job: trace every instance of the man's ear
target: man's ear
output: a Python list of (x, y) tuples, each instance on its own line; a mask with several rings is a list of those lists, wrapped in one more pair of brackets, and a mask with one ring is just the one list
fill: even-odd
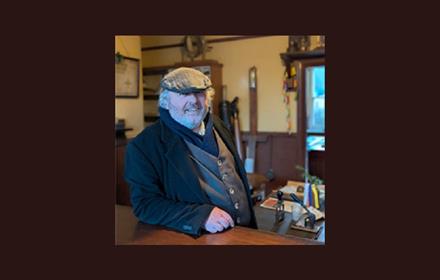
[(160, 93), (165, 95), (162, 96), (162, 94), (159, 98), (160, 106), (161, 107), (164, 109), (169, 110), (169, 104), (170, 100), (169, 93)]

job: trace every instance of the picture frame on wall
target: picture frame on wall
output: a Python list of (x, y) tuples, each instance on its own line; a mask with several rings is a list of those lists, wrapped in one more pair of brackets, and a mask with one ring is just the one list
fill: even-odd
[(115, 61), (115, 98), (139, 98), (139, 82), (140, 60), (135, 58), (126, 57), (126, 56), (119, 55), (119, 59)]

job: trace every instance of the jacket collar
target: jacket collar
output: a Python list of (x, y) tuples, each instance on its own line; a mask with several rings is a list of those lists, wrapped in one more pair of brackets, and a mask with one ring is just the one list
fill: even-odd
[(175, 134), (160, 120), (161, 130), (161, 141), (166, 145), (167, 149), (165, 156), (168, 160), (170, 165), (174, 168), (175, 174), (178, 174), (181, 178), (183, 182), (185, 182), (189, 190), (192, 191), (199, 201), (210, 202), (207, 196), (202, 190), (198, 178), (193, 174), (197, 174), (194, 166), (190, 158), (188, 149), (179, 136)]

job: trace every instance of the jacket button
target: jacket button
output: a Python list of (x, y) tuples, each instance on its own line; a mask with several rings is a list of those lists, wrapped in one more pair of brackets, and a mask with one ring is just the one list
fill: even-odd
[(239, 209), (239, 204), (237, 201), (234, 205), (235, 210), (236, 209)]
[(226, 173), (224, 174), (222, 174), (222, 180), (225, 180), (228, 176)]
[(236, 221), (238, 225), (239, 223), (240, 225), (240, 217), (237, 217)]
[(220, 168), (222, 166), (222, 162), (219, 158), (217, 162), (217, 163)]
[(235, 193), (235, 191), (232, 187), (231, 189), (230, 187), (229, 192), (231, 195)]

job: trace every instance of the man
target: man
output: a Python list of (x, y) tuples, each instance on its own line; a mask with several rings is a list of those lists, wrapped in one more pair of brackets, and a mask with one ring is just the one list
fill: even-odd
[(130, 187), (133, 212), (141, 222), (163, 225), (191, 235), (200, 236), (204, 230), (211, 233), (220, 232), (236, 225), (257, 228), (246, 173), (237, 152), (231, 135), (222, 121), (209, 112), (210, 99), (214, 93), (210, 79), (196, 69), (181, 67), (167, 74), (161, 81), (161, 91), (159, 99), (160, 120), (146, 128), (127, 145), (125, 171), (125, 178)]

